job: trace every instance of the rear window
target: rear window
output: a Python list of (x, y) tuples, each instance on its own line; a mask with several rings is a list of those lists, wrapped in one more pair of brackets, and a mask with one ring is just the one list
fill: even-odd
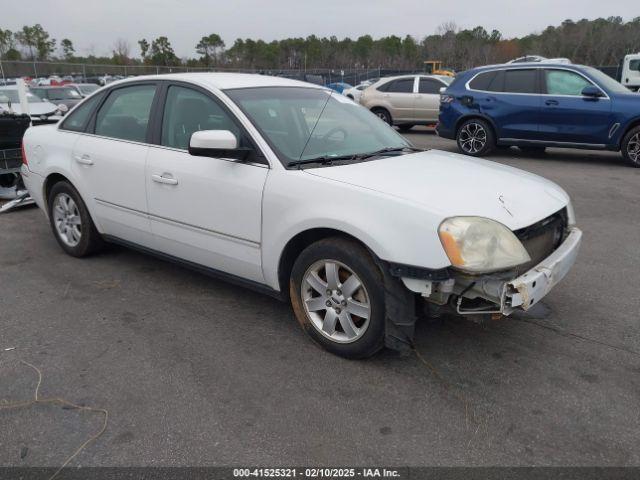
[(396, 80), (391, 83), (386, 91), (392, 93), (413, 93), (414, 79), (412, 76), (411, 78), (405, 78)]
[(469, 84), (469, 88), (476, 90), (489, 90), (491, 83), (495, 77), (498, 71), (489, 71), (491, 72), (486, 72), (478, 74)]
[(65, 119), (60, 128), (66, 130), (80, 132), (84, 131), (87, 123), (93, 111), (104, 95), (105, 94), (99, 94), (88, 99), (71, 112), (67, 118)]
[(533, 94), (538, 93), (537, 84), (537, 69), (517, 69), (515, 70), (506, 70), (505, 74), (503, 91), (507, 93), (518, 93)]

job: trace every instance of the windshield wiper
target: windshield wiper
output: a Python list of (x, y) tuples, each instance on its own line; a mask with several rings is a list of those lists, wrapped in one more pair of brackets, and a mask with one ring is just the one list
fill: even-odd
[(348, 161), (361, 160), (390, 153), (401, 152), (407, 150), (414, 152), (418, 152), (423, 151), (423, 149), (407, 146), (401, 147), (387, 147), (373, 152), (336, 156), (325, 155), (317, 157), (301, 160), (292, 161), (287, 164), (287, 166), (293, 166), (311, 163), (319, 163), (325, 165), (329, 165), (336, 161)]
[(364, 159), (391, 153), (397, 152), (401, 152), (407, 150), (414, 152), (420, 152), (425, 150), (415, 147), (406, 146), (402, 147), (388, 147), (372, 152), (356, 155), (356, 159)]
[(333, 163), (333, 161), (338, 161), (351, 160), (356, 158), (357, 156), (352, 154), (352, 155), (333, 156), (327, 155), (301, 160), (297, 160), (289, 162), (286, 166), (293, 166), (305, 164), (310, 163), (318, 163), (326, 165)]

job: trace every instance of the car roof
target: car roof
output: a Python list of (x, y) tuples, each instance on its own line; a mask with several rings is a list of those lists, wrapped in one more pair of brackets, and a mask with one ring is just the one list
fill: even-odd
[(530, 68), (534, 67), (539, 68), (547, 68), (551, 67), (555, 68), (572, 69), (580, 70), (586, 68), (586, 66), (577, 64), (556, 63), (534, 62), (522, 62), (520, 63), (515, 63), (497, 64), (478, 67), (467, 70), (465, 73), (473, 71), (474, 72), (498, 69), (515, 69)]
[(241, 88), (270, 87), (296, 87), (317, 88), (321, 89), (325, 87), (306, 82), (268, 75), (235, 73), (219, 72), (200, 72), (196, 73), (183, 73), (142, 76), (120, 80), (109, 84), (109, 86), (117, 85), (121, 85), (142, 80), (170, 80), (191, 82), (221, 90)]

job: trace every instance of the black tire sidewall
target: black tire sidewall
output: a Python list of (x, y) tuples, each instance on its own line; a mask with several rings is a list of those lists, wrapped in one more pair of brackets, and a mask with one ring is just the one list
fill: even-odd
[[(319, 241), (306, 248), (299, 256), (294, 264), (290, 279), (290, 292), (292, 305), (297, 319), (303, 329), (315, 342), (328, 351), (342, 357), (356, 359), (369, 357), (381, 349), (384, 344), (385, 320), (386, 315), (384, 289), (381, 273), (368, 251), (355, 242), (345, 239), (333, 238)], [(362, 281), (368, 293), (371, 307), (371, 314), (368, 327), (362, 337), (352, 343), (344, 344), (334, 342), (323, 335), (313, 326), (306, 313), (302, 304), (301, 287), (304, 275), (309, 267), (316, 262), (324, 259), (338, 261), (349, 267)]]
[[(81, 257), (89, 254), (96, 250), (100, 241), (99, 235), (93, 223), (85, 204), (76, 189), (69, 183), (65, 181), (60, 181), (51, 188), (47, 201), (50, 224), (55, 238), (62, 249), (68, 254), (72, 256)], [(81, 220), (81, 237), (80, 241), (76, 246), (72, 247), (66, 244), (60, 237), (54, 223), (53, 212), (53, 203), (56, 196), (62, 193), (69, 195), (75, 202), (79, 212)]]
[[(458, 127), (456, 134), (456, 140), (459, 150), (465, 155), (477, 157), (483, 156), (491, 152), (495, 147), (495, 140), (492, 127), (485, 121), (477, 118), (473, 118), (465, 121)], [(486, 133), (486, 141), (484, 146), (478, 152), (472, 153), (466, 152), (461, 145), (460, 137), (460, 133), (465, 126), (472, 123), (476, 123), (482, 126)]]
[(621, 150), (623, 157), (628, 164), (636, 168), (640, 168), (640, 158), (638, 161), (634, 161), (629, 155), (628, 150), (628, 146), (630, 141), (632, 137), (640, 132), (640, 125), (631, 129), (625, 136), (622, 143)]

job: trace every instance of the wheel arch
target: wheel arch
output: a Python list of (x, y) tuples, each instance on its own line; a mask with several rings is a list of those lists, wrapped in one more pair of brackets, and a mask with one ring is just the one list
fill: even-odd
[(622, 132), (617, 142), (616, 141), (618, 150), (621, 150), (622, 146), (622, 144), (627, 134), (633, 129), (640, 126), (640, 116), (633, 119), (626, 125), (624, 129), (622, 129)]
[(364, 247), (374, 259), (379, 260), (374, 252), (362, 241), (356, 237), (344, 231), (333, 228), (318, 227), (304, 230), (292, 237), (286, 244), (278, 262), (278, 281), (281, 293), (284, 297), (288, 297), (289, 293), (288, 282), (293, 266), (296, 260), (302, 251), (310, 245), (320, 240), (332, 237), (338, 237), (348, 239), (353, 241)]

